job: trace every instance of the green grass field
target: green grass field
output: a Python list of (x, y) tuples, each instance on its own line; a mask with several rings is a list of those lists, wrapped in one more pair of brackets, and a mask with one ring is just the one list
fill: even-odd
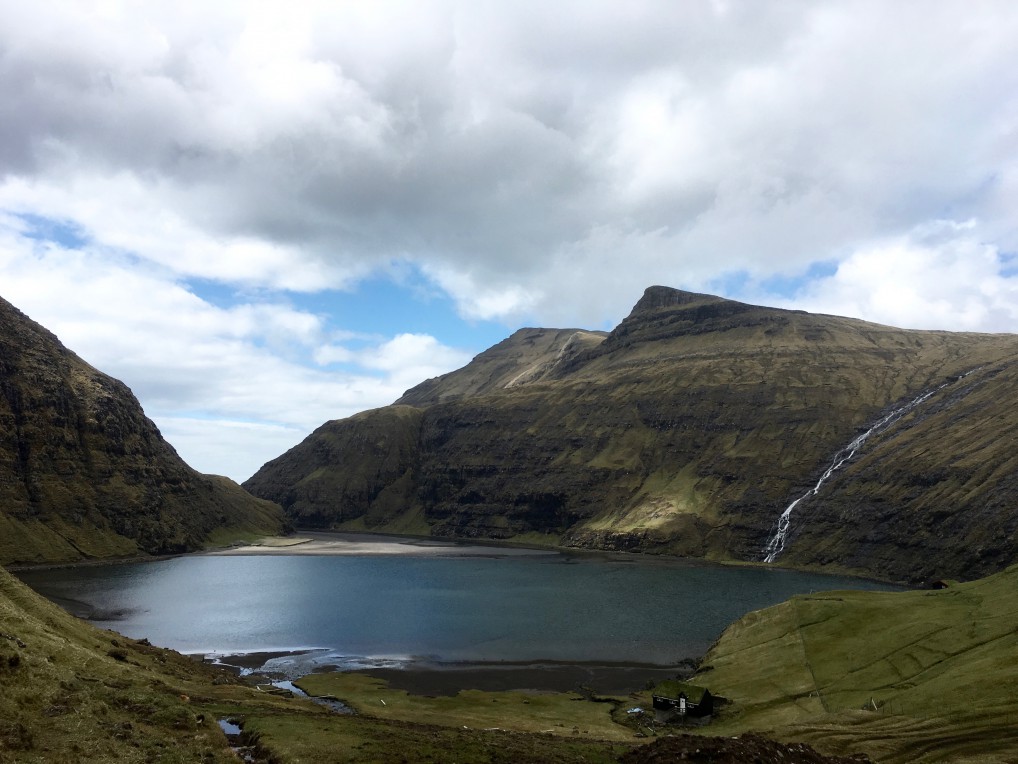
[(999, 574), (942, 590), (889, 593), (838, 592), (796, 597), (783, 604), (747, 615), (729, 628), (705, 659), (697, 681), (731, 701), (712, 728), (712, 733), (733, 734), (748, 730), (762, 731), (781, 739), (805, 740), (835, 752), (865, 751), (877, 760), (889, 762), (953, 761), (1008, 762), (1018, 761), (1018, 565)]
[(543, 733), (562, 736), (582, 736), (594, 739), (629, 741), (634, 739), (633, 731), (614, 722), (611, 715), (613, 704), (592, 702), (575, 693), (490, 692), (464, 690), (453, 696), (432, 697), (410, 694), (401, 690), (389, 689), (384, 681), (357, 674), (330, 673), (308, 675), (299, 680), (298, 685), (311, 695), (338, 697), (362, 714), (381, 719), (418, 722), (435, 725), (487, 730), (504, 729), (520, 732)]

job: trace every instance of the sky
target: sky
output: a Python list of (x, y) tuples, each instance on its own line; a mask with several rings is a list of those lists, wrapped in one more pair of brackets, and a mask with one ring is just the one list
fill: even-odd
[(0, 295), (50, 330), (87, 362), (128, 384), (167, 439), (193, 468), (243, 480), (326, 421), (390, 403), (419, 381), (450, 371), (523, 326), (610, 328), (623, 319), (648, 285), (661, 284), (761, 304), (852, 316), (900, 327), (995, 332), (1018, 332), (1018, 4), (1013, 2), (712, 0), (363, 2), (0, 0)]

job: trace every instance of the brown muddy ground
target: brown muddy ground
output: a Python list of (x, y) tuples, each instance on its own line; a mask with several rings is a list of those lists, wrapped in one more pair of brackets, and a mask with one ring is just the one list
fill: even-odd
[(547, 692), (570, 692), (585, 688), (599, 694), (623, 696), (643, 688), (649, 681), (654, 683), (677, 677), (677, 667), (576, 664), (518, 664), (506, 666), (489, 666), (471, 665), (460, 667), (394, 669), (376, 668), (355, 672), (385, 680), (391, 688), (404, 690), (414, 695), (454, 695), (461, 690), (470, 689), (494, 692), (521, 690), (533, 690)]
[(705, 764), (770, 764), (775, 761), (784, 764), (868, 764), (872, 760), (861, 753), (846, 757), (829, 757), (819, 753), (809, 745), (802, 743), (785, 744), (749, 733), (733, 738), (683, 735), (661, 738), (648, 745), (636, 748), (622, 756), (619, 761), (623, 764), (663, 764), (667, 762), (697, 762)]

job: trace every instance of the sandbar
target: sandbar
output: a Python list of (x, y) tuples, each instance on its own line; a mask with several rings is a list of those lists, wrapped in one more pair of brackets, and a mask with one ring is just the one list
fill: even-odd
[(554, 550), (492, 545), (476, 543), (361, 533), (323, 532), (304, 532), (297, 536), (289, 537), (269, 537), (248, 545), (213, 550), (206, 553), (214, 555), (312, 555), (331, 556), (354, 555), (396, 555), (458, 557), (496, 557), (550, 555), (559, 555), (559, 551)]

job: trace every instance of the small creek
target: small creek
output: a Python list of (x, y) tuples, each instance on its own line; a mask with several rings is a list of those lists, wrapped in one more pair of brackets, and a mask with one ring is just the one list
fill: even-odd
[(294, 696), (305, 698), (336, 713), (347, 715), (354, 715), (354, 710), (341, 701), (331, 696), (311, 696), (291, 681), (287, 680), (277, 680), (270, 682), (272, 686), (278, 689), (291, 692)]
[(256, 762), (257, 758), (255, 754), (254, 747), (243, 744), (242, 739), (243, 731), (240, 725), (226, 718), (218, 720), (219, 727), (225, 735), (231, 749), (237, 755), (238, 759), (244, 762)]

